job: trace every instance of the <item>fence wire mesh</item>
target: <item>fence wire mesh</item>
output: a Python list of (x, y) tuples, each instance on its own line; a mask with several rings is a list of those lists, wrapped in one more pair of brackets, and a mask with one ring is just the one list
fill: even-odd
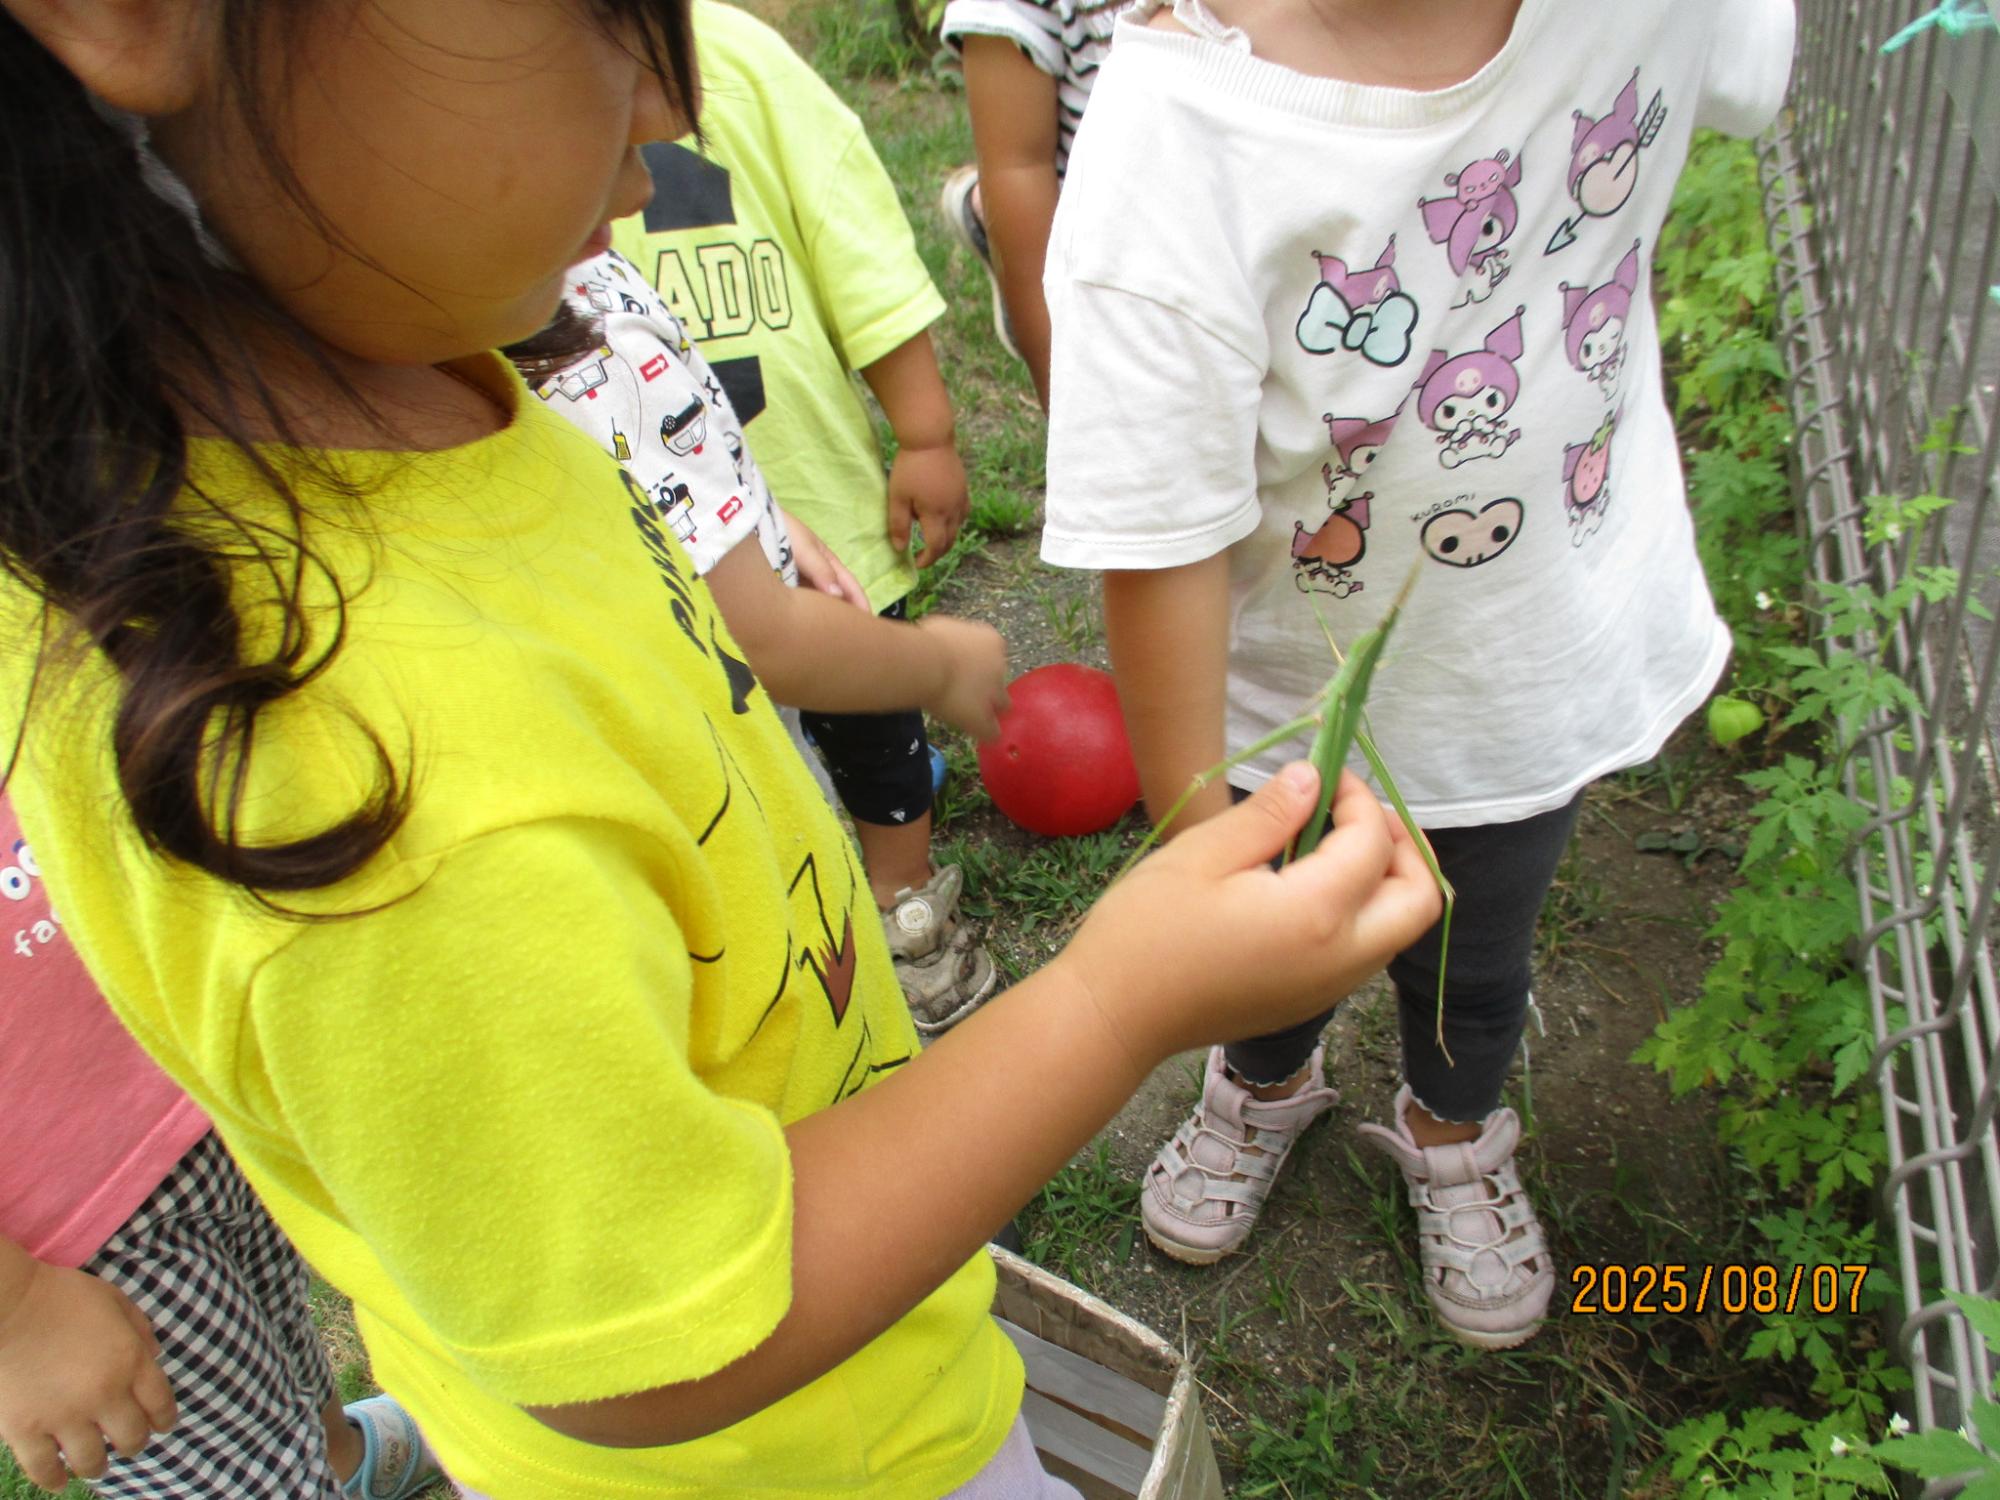
[[(1865, 929), (1854, 956), (1867, 972), (1891, 1162), (1882, 1193), (1898, 1256), (1904, 1312), (1896, 1335), (1914, 1376), (1913, 1413), (1920, 1425), (1960, 1426), (1969, 1402), (1993, 1391), (1993, 1361), (1944, 1293), (1994, 1294), (2000, 1261), (2000, 1158), (1995, 1129), (2000, 1007), (1989, 944), (2000, 859), (1995, 820), (2000, 658), (2000, 433), (2000, 31), (1930, 26), (1885, 55), (1883, 46), (1932, 8), (1909, 0), (1802, 0), (1800, 50), (1788, 116), (1761, 153), (1791, 370), (1810, 572), (1819, 583), (1887, 589), (1932, 567), (1957, 569), (1957, 587), (1916, 604), (1880, 634), (1828, 642), (1879, 661), (1912, 688), (1914, 705), (1863, 725), (1846, 768), (1847, 789), (1873, 813), (1854, 860)], [(1872, 496), (1945, 495), (1957, 502), (1921, 525), (1867, 525)]]

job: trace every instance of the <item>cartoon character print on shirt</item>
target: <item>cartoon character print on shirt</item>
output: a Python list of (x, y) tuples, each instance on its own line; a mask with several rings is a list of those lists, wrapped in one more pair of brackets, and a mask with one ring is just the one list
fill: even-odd
[(726, 427), (724, 431), (725, 444), (738, 485), (746, 489), (751, 487), (747, 458), (747, 450), (737, 430)]
[[(740, 436), (724, 386), (695, 351), (685, 329), (627, 261), (606, 253), (580, 267), (565, 304), (574, 313), (605, 318), (604, 342), (588, 356), (538, 383), (537, 394), (601, 443), (648, 490), (656, 515), (700, 564), (750, 516), (756, 539), (780, 579), (792, 581), (797, 563), (754, 462)], [(726, 448), (727, 464), (712, 446), (719, 437)]]
[(1372, 495), (1362, 495), (1346, 502), (1309, 534), (1303, 522), (1295, 522), (1291, 552), (1295, 584), (1301, 592), (1319, 592), (1341, 599), (1362, 591), (1366, 585), (1351, 571), (1366, 552), (1366, 531), (1370, 523)]
[(1423, 519), (1418, 539), (1427, 554), (1435, 561), (1455, 568), (1469, 569), (1494, 560), (1512, 546), (1524, 523), (1524, 508), (1518, 498), (1504, 497), (1475, 506), (1475, 497), (1467, 494), (1433, 508)]
[(1325, 462), (1321, 471), (1327, 487), (1326, 502), (1330, 513), (1310, 532), (1304, 522), (1295, 522), (1291, 552), (1296, 586), (1303, 592), (1323, 592), (1342, 599), (1365, 587), (1352, 571), (1365, 553), (1374, 493), (1361, 487), (1401, 411), (1377, 420), (1323, 415), (1338, 462)]
[(1417, 200), (1430, 240), (1444, 246), (1452, 273), (1468, 279), (1460, 298), (1452, 304), (1455, 309), (1486, 301), (1510, 272), (1509, 253), (1504, 247), (1519, 222), (1520, 209), (1514, 190), (1520, 186), (1523, 166), (1519, 157), (1503, 149), (1444, 176), (1444, 185), (1456, 189), (1451, 195)]
[(1352, 351), (1375, 365), (1390, 367), (1403, 363), (1410, 354), (1412, 335), (1420, 314), (1416, 302), (1403, 291), (1394, 268), (1396, 238), (1392, 234), (1373, 266), (1351, 271), (1342, 257), (1313, 252), (1320, 276), (1296, 325), (1295, 335), (1300, 346), (1313, 355)]
[(1625, 335), (1640, 274), (1639, 243), (1636, 239), (1608, 282), (1588, 291), (1565, 282), (1558, 284), (1564, 306), (1565, 350), (1572, 366), (1597, 384), (1607, 400), (1615, 396), (1626, 355)]
[(1520, 393), (1520, 377), (1515, 363), (1522, 357), (1524, 307), (1490, 331), (1480, 349), (1453, 355), (1433, 349), (1414, 387), (1420, 421), (1434, 431), (1441, 465), (1449, 470), (1480, 459), (1501, 457), (1523, 434), (1505, 421)]
[(1640, 152), (1653, 144), (1667, 116), (1662, 91), (1656, 90), (1642, 114), (1638, 108), (1639, 72), (1636, 68), (1606, 115), (1594, 119), (1580, 110), (1573, 111), (1573, 143), (1566, 187), (1579, 212), (1559, 222), (1546, 247), (1545, 254), (1555, 254), (1576, 242), (1577, 231), (1588, 220), (1606, 218), (1618, 212), (1630, 198), (1637, 184)]
[(595, 392), (602, 388), (609, 379), (608, 364), (613, 352), (607, 344), (591, 352), (585, 359), (538, 385), (534, 392), (545, 402), (559, 396), (571, 402), (595, 398)]
[[(577, 284), (574, 291), (599, 315), (619, 311), (631, 313), (644, 313), (644, 304), (630, 293), (601, 281), (585, 280)], [(614, 263), (611, 268), (622, 278), (623, 271)]]
[(789, 890), (793, 917), (792, 930), (803, 938), (791, 966), (800, 978), (810, 973), (826, 1003), (837, 1027), (845, 1020), (853, 991), (856, 957), (851, 898), (837, 917), (830, 917), (815, 854), (808, 853), (793, 875)]
[(1611, 498), (1609, 475), (1612, 442), (1623, 407), (1606, 416), (1597, 431), (1584, 443), (1566, 445), (1563, 458), (1564, 502), (1572, 546), (1579, 546), (1602, 527)]
[(1332, 461), (1322, 465), (1322, 475), (1327, 487), (1327, 505), (1337, 511), (1354, 498), (1370, 499), (1373, 495), (1360, 492), (1365, 476), (1386, 443), (1401, 410), (1387, 417), (1375, 420), (1336, 417), (1329, 413), (1323, 415), (1338, 461), (1338, 467)]

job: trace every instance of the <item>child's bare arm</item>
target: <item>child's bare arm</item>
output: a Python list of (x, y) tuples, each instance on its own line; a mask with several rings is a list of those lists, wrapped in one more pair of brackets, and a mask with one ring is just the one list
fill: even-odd
[(775, 700), (798, 708), (840, 713), (920, 708), (982, 741), (997, 733), (997, 715), (1006, 705), (1007, 658), (1004, 643), (991, 626), (950, 617), (932, 616), (914, 624), (885, 619), (818, 590), (787, 588), (771, 569), (760, 547), (751, 542), (734, 546), (705, 576), (728, 625), (760, 681)]
[(801, 587), (832, 595), (870, 614), (875, 612), (862, 586), (840, 558), (818, 535), (795, 516), (780, 509), (779, 514), (791, 540)]
[(890, 542), (900, 551), (908, 546), (913, 519), (922, 526), (924, 545), (916, 563), (927, 567), (951, 547), (969, 508), (965, 474), (955, 446), (955, 417), (927, 330), (918, 334), (860, 370), (888, 418), (897, 439), (898, 453), (892, 464), (888, 486)]
[[(1196, 775), (1224, 759), (1228, 633), (1228, 563), (1223, 553), (1192, 564), (1159, 570), (1106, 572), (1102, 578), (1107, 643), (1149, 815), (1157, 821), (1170, 809)], [(1217, 781), (1193, 797), (1165, 833), (1170, 836), (1229, 807), (1228, 787)]]
[(176, 1419), (174, 1397), (157, 1362), (158, 1344), (144, 1316), (120, 1290), (89, 1273), (46, 1264), (10, 1240), (0, 1236), (0, 1436), (30, 1480), (48, 1491), (62, 1491), (72, 1473), (85, 1478), (102, 1477), (111, 1451), (130, 1457), (143, 1450), (153, 1432), (170, 1431)]
[(1012, 332), (1030, 371), (1045, 412), (1048, 405), (1050, 321), (1042, 286), (1044, 260), (1060, 186), (1056, 168), (1059, 128), (1057, 84), (1006, 38), (976, 35), (963, 40), (963, 69), (978, 168), (982, 211)]
[(947, 1277), (1113, 1114), (1153, 1067), (1176, 1052), (1220, 1037), (1257, 1033), (1304, 1018), (1359, 984), (1437, 918), (1438, 893), (1409, 838), (1355, 776), (1343, 776), (1332, 835), (1313, 854), (1278, 873), (1266, 865), (1303, 822), (1319, 783), (1308, 767), (1294, 765), (1258, 794), (1146, 860), (1105, 896), (1062, 956), (936, 1042), (881, 1084), (787, 1128), (794, 1173), (792, 1303), (775, 1332), (752, 1352), (709, 1378), (585, 1405), (531, 1409), (556, 1430), (602, 1446), (637, 1446), (690, 1440), (736, 1422), (815, 1379), (891, 1325)]

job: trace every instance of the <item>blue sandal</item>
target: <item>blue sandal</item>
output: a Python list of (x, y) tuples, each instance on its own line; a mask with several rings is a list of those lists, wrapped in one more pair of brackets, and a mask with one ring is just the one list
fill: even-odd
[(343, 1485), (343, 1494), (363, 1500), (408, 1500), (443, 1478), (443, 1470), (429, 1450), (415, 1422), (394, 1399), (385, 1395), (369, 1398), (344, 1406), (344, 1414), (363, 1436), (364, 1454), (354, 1475)]

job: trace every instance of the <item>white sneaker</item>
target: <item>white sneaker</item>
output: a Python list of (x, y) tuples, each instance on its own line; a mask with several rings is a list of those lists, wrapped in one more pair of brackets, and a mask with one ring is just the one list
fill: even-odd
[(1007, 352), (1019, 360), (1022, 356), (1011, 327), (985, 223), (972, 202), (978, 183), (977, 167), (969, 164), (958, 168), (948, 175), (941, 189), (939, 203), (941, 213), (950, 231), (980, 262), (988, 277), (991, 288), (993, 321), (997, 337)]

